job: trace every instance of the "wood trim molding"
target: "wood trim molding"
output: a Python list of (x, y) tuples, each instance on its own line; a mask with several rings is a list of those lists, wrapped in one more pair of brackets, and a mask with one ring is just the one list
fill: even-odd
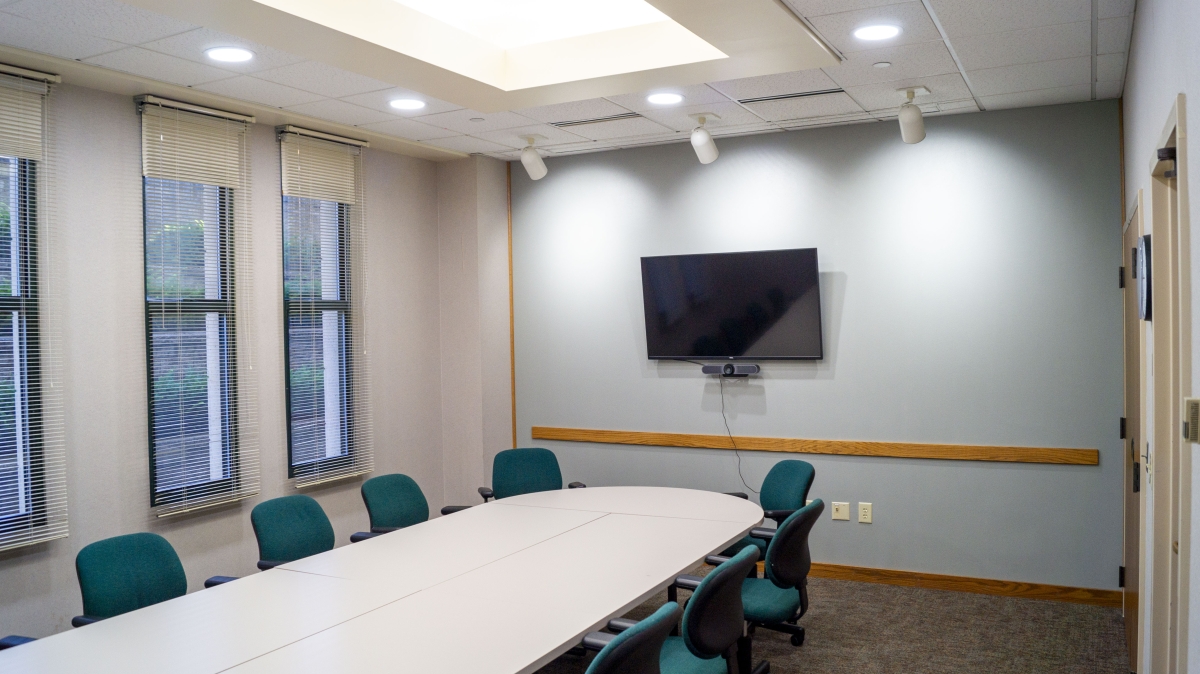
[(734, 436), (732, 444), (729, 436), (628, 431), (578, 429), (534, 426), (532, 430), (532, 439), (593, 443), (756, 451), (905, 458), (1082, 465), (1099, 465), (1099, 451), (1095, 449), (1022, 447), (965, 445), (839, 440), (821, 440)]
[(1121, 608), (1123, 596), (1121, 590), (1105, 590), (976, 578), (851, 566), (813, 562), (809, 573), (810, 577), (877, 583), (910, 587), (1032, 599), (1039, 599), (1093, 605), (1111, 608)]
[(518, 447), (517, 426), (517, 411), (515, 353), (515, 318), (514, 295), (513, 266), (513, 232), (512, 209), (512, 161), (506, 163), (507, 217), (508, 275), (509, 313), (510, 329), (509, 333), (510, 341), (510, 374), (511, 398), (512, 447)]

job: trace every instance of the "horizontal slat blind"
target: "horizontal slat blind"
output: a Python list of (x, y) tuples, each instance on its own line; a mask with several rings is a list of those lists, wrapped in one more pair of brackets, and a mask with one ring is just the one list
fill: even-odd
[(260, 483), (257, 437), (257, 386), (251, 330), (253, 325), (249, 198), (248, 125), (244, 122), (142, 103), (144, 223), (148, 385), (150, 422), (151, 503), (156, 515), (167, 516), (257, 495)]
[(47, 251), (54, 250), (51, 212), (54, 163), (48, 138), (47, 85), (40, 81), (0, 75), (0, 551), (67, 536), (68, 530), (61, 396), (61, 364), (57, 306), (53, 301), (57, 283)]
[(362, 167), (359, 147), (285, 132), (280, 135), (283, 182), (284, 296), (288, 402), (289, 473), (298, 488), (373, 471), (372, 425), (369, 408), (369, 370), (362, 297), (364, 288)]

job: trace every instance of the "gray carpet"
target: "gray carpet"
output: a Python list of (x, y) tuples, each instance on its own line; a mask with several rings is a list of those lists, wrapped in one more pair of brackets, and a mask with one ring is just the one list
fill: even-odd
[[(810, 579), (810, 611), (799, 621), (807, 630), (805, 645), (794, 649), (784, 634), (759, 630), (754, 640), (755, 660), (768, 659), (774, 674), (970, 673), (1001, 674), (1125, 674), (1129, 673), (1121, 610), (1049, 601), (1021, 599), (823, 579)], [(540, 670), (545, 674), (576, 674), (584, 672), (590, 659), (567, 655)], [(629, 614), (641, 619), (666, 601), (664, 593)]]

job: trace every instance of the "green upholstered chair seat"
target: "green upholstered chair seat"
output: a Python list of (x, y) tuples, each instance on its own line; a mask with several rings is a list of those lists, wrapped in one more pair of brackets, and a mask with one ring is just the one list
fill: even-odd
[(771, 580), (762, 578), (745, 579), (742, 588), (742, 599), (745, 618), (749, 621), (770, 624), (784, 622), (794, 618), (801, 604), (800, 592), (795, 587), (783, 589), (776, 586)]
[(286, 563), (333, 549), (335, 542), (335, 534), (330, 522), (318, 502), (308, 496), (298, 494), (269, 500), (258, 504), (251, 512), (251, 521), (258, 542), (261, 561)]
[(95, 618), (108, 618), (185, 595), (187, 588), (186, 574), (179, 559), (171, 544), (160, 536), (150, 533), (136, 533), (102, 540), (85, 546), (77, 555), (76, 564), (85, 615)]
[(705, 659), (695, 656), (688, 648), (683, 637), (679, 636), (667, 637), (662, 647), (660, 659), (660, 666), (661, 674), (727, 674), (727, 669), (726, 661), (720, 657)]

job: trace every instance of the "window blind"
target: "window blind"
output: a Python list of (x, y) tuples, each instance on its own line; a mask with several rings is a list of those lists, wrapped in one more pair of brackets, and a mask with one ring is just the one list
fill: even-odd
[(256, 379), (252, 345), (251, 269), (247, 124), (244, 118), (229, 119), (217, 110), (209, 114), (170, 107), (170, 101), (153, 100), (141, 103), (143, 176), (143, 194), (151, 503), (156, 515), (166, 516), (253, 496), (259, 492)]
[(48, 194), (52, 184), (53, 164), (49, 145), (47, 103), (51, 88), (44, 80), (0, 74), (0, 551), (63, 537), (68, 534), (65, 457), (61, 406), (60, 349), (53, 302), (55, 281), (47, 253), (53, 232)]
[(284, 297), (289, 474), (298, 488), (373, 471), (372, 427), (368, 403), (369, 371), (362, 297), (364, 285), (364, 212), (361, 153), (359, 144), (314, 138), (287, 129), (280, 133), (283, 209)]

